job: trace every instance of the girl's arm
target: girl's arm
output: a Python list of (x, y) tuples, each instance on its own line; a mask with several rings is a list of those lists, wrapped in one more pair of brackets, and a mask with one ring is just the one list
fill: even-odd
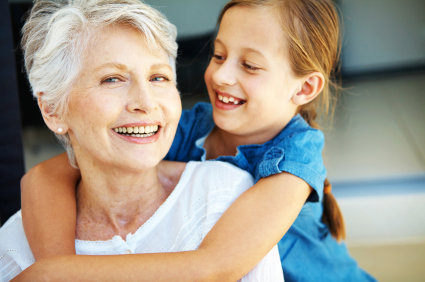
[(34, 256), (36, 260), (59, 255), (75, 254), (75, 243), (76, 207), (75, 187), (81, 176), (79, 170), (70, 166), (68, 159), (67, 154), (63, 153), (36, 166), (29, 171), (21, 180), (21, 191), (22, 213), (23, 223), (26, 236)]
[[(177, 253), (143, 254), (116, 256), (64, 256), (44, 259), (31, 266), (13, 281), (44, 281), (43, 279), (54, 281), (173, 281), (236, 281), (250, 271), (272, 248), (286, 232), (295, 220), (312, 189), (302, 179), (287, 173), (282, 173), (262, 179), (238, 198), (223, 215), (204, 239), (198, 250)], [(51, 204), (59, 203), (56, 198)]]

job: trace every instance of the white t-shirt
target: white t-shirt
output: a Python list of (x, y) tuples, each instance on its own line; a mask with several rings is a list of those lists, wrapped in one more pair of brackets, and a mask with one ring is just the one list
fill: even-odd
[[(124, 240), (118, 235), (107, 241), (89, 241), (75, 240), (77, 254), (86, 255), (106, 255), (140, 253), (175, 252), (197, 249), (206, 235), (224, 212), (236, 198), (254, 184), (251, 176), (246, 172), (230, 164), (216, 161), (208, 162), (189, 162), (186, 167), (178, 184), (166, 200), (151, 217), (133, 234), (128, 234)], [(22, 223), (21, 212), (19, 211), (7, 221), (0, 231), (0, 281), (9, 281), (35, 261), (25, 236)], [(262, 282), (266, 281), (283, 282), (283, 275), (277, 247), (275, 246), (259, 264), (239, 281)]]

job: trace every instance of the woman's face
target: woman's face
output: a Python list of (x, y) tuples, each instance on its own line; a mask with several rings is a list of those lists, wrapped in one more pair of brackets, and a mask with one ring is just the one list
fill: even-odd
[(176, 87), (174, 74), (164, 49), (149, 49), (145, 39), (136, 29), (122, 25), (108, 27), (100, 30), (95, 38), (91, 40), (84, 55), (82, 68), (70, 94), (69, 103), (69, 113), (66, 118), (69, 128), (69, 134), (76, 156), (78, 164), (87, 163), (93, 165), (103, 165), (138, 170), (153, 167), (165, 156), (169, 149), (173, 140), (181, 113), (181, 101)]

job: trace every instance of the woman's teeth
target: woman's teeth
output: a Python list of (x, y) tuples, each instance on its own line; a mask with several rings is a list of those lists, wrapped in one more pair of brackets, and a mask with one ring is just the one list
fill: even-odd
[(228, 97), (220, 95), (218, 95), (218, 99), (224, 103), (232, 103), (236, 105), (240, 103), (242, 104), (246, 101), (240, 100), (238, 100), (232, 97)]
[(149, 125), (149, 126), (129, 127), (120, 127), (114, 128), (114, 131), (118, 133), (126, 136), (137, 137), (148, 137), (153, 135), (157, 132), (159, 128), (158, 125)]

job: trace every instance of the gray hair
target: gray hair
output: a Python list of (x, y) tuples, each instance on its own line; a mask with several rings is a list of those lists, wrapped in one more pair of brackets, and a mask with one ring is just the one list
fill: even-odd
[[(162, 47), (167, 54), (175, 75), (175, 61), (177, 53), (177, 45), (176, 40), (177, 32), (176, 27), (169, 22), (160, 12), (138, 0), (36, 0), (29, 16), (23, 28), (22, 48), (24, 53), (25, 65), (34, 97), (41, 99), (49, 105), (50, 113), (55, 114), (62, 118), (66, 117), (69, 93), (77, 77), (81, 67), (81, 58), (90, 38), (98, 29), (109, 25), (120, 24), (130, 25), (138, 30), (145, 38), (150, 48)], [(62, 143), (67, 151), (72, 166), (77, 167), (74, 153), (68, 134), (61, 135), (55, 134)]]

